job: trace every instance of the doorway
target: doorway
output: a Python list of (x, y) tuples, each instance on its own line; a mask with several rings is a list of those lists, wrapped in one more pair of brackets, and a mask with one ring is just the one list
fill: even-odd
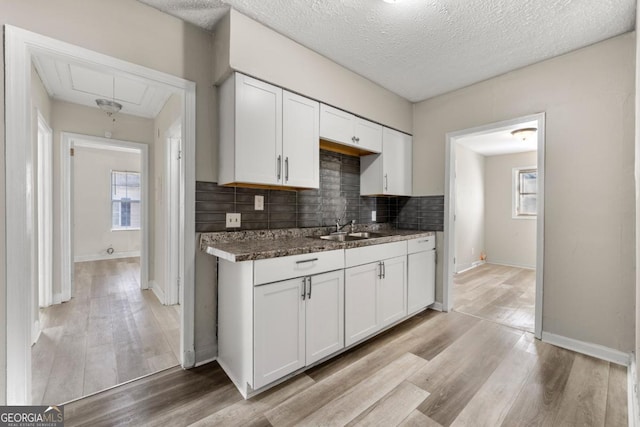
[[(37, 253), (38, 235), (32, 231), (37, 227), (37, 205), (30, 182), (34, 182), (36, 151), (30, 144), (23, 144), (32, 138), (30, 125), (32, 123), (30, 74), (35, 55), (56, 55), (76, 65), (80, 64), (94, 71), (105, 71), (112, 75), (125, 75), (133, 82), (146, 83), (179, 95), (182, 100), (180, 105), (183, 147), (180, 186), (180, 246), (182, 253), (179, 268), (183, 306), (180, 315), (179, 360), (184, 369), (195, 365), (194, 338), (194, 281), (195, 231), (193, 210), (195, 193), (195, 84), (192, 82), (11, 26), (5, 25), (6, 95), (6, 197), (12, 201), (6, 212), (6, 244), (13, 248), (6, 255), (6, 271), (7, 287), (6, 310), (7, 315), (6, 394), (8, 404), (17, 405), (30, 404), (32, 379), (31, 360), (32, 323), (35, 292), (39, 269)], [(89, 83), (96, 80), (84, 73), (82, 80)]]
[[(541, 113), (447, 134), (446, 187), (445, 191), (444, 294), (443, 308), (447, 311), (452, 309), (535, 333), (536, 337), (541, 338), (544, 210), (544, 113)], [(523, 138), (517, 129), (537, 129)]]

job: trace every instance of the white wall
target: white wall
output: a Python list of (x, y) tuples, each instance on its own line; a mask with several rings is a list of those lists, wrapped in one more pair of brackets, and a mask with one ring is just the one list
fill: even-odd
[[(76, 261), (114, 258), (134, 252), (140, 252), (141, 244), (141, 234), (139, 230), (131, 230), (111, 231), (111, 171), (141, 172), (141, 155), (136, 153), (81, 147), (76, 147), (73, 161), (74, 173), (74, 256)], [(114, 252), (111, 256), (107, 252), (108, 247), (113, 247)]]
[(456, 193), (455, 254), (456, 260), (455, 271), (459, 272), (470, 268), (480, 260), (480, 253), (485, 250), (485, 165), (485, 157), (457, 143), (456, 148)]
[(215, 61), (216, 83), (221, 83), (221, 78), (229, 74), (231, 69), (239, 71), (301, 94), (310, 97), (407, 133), (412, 133), (412, 107), (409, 101), (385, 89), (365, 78), (339, 65), (325, 57), (303, 46), (232, 9), (229, 18), (225, 18), (216, 30)]
[(487, 262), (529, 268), (536, 268), (536, 222), (535, 217), (514, 219), (512, 215), (513, 189), (513, 168), (537, 166), (537, 152), (522, 153), (494, 156), (487, 156), (485, 164), (485, 225)]
[[(635, 34), (629, 33), (414, 105), (414, 195), (443, 195), (446, 133), (540, 112), (546, 112), (546, 152), (544, 292), (542, 326), (545, 331), (627, 352), (634, 349), (635, 231), (634, 164)], [(442, 281), (437, 286), (437, 299), (442, 299)]]

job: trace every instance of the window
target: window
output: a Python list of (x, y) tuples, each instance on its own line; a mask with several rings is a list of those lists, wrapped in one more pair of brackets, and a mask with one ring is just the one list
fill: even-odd
[(514, 203), (513, 218), (535, 218), (537, 211), (537, 168), (516, 168), (513, 170), (514, 182)]
[(140, 184), (140, 173), (135, 172), (111, 171), (112, 230), (128, 230), (140, 228), (140, 197), (141, 193)]

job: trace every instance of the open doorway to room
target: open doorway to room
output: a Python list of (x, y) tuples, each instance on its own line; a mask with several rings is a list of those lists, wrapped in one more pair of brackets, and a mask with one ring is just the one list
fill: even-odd
[(446, 205), (449, 224), (445, 226), (445, 252), (447, 256), (445, 267), (445, 308), (451, 309), (530, 332), (538, 332), (542, 272), (541, 247), (543, 215), (543, 172), (544, 115), (535, 115), (459, 132), (449, 135), (448, 150), (449, 157), (447, 179), (448, 187)]
[[(194, 366), (194, 239), (193, 210), (195, 150), (195, 85), (191, 82), (10, 26), (5, 26), (5, 49), (7, 92), (6, 144), (7, 176), (16, 177), (6, 188), (8, 198), (15, 201), (6, 213), (7, 242), (15, 242), (15, 251), (7, 252), (7, 404), (59, 404), (180, 363), (185, 368)], [(170, 148), (164, 136), (175, 123), (180, 134), (172, 136), (181, 142), (179, 155), (169, 159)], [(177, 207), (170, 216), (166, 189), (177, 187), (172, 201)], [(178, 248), (179, 256), (169, 261), (165, 247)], [(174, 230), (168, 238), (155, 236), (158, 229)], [(165, 294), (178, 288), (178, 297), (167, 298)], [(170, 263), (172, 278), (165, 274)]]
[(175, 365), (179, 364), (180, 335), (179, 306), (166, 304), (152, 291), (146, 289), (148, 257), (148, 145), (84, 135), (61, 133), (61, 153), (66, 154), (60, 174), (63, 178), (62, 205), (65, 216), (62, 229), (63, 240), (62, 252), (69, 255), (60, 258), (70, 264), (60, 266), (71, 272), (61, 284), (60, 303), (39, 309), (41, 335), (32, 348), (33, 404), (72, 400)]

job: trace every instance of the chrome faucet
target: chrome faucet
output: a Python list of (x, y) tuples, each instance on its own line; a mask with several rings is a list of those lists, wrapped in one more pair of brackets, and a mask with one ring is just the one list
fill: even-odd
[(353, 219), (349, 222), (346, 223), (342, 225), (340, 225), (340, 218), (336, 219), (336, 229), (335, 233), (340, 233), (341, 230), (348, 225), (352, 226), (351, 227), (349, 231), (353, 233), (356, 220), (354, 219)]

